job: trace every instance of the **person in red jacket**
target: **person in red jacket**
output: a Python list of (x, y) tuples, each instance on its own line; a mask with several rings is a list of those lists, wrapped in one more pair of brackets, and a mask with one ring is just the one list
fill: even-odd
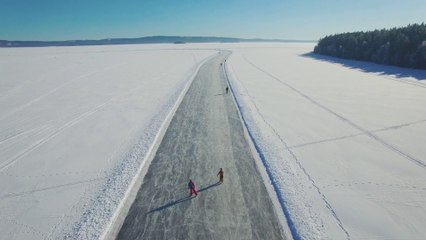
[(195, 186), (194, 182), (190, 179), (188, 184), (188, 188), (190, 192), (190, 198), (194, 193), (196, 197), (198, 194), (195, 188)]

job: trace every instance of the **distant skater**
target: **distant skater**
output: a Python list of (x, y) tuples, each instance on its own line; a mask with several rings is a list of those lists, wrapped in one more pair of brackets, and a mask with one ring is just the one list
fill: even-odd
[(190, 196), (191, 198), (194, 193), (196, 197), (198, 194), (195, 188), (195, 186), (194, 182), (190, 179), (188, 184), (188, 188), (190, 192)]
[(228, 94), (229, 89), (227, 85), (226, 90), (226, 94)]
[(218, 175), (220, 180), (218, 181), (221, 183), (223, 183), (224, 173), (221, 167), (220, 170), (217, 175), (217, 177)]

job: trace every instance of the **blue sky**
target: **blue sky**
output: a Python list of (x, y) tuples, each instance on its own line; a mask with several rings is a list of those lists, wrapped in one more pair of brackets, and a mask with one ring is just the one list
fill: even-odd
[(135, 37), (159, 35), (208, 36), (218, 36), (252, 38), (267, 38), (316, 40), (328, 34), (353, 31), (378, 29), (403, 26), (413, 23), (426, 22), (426, 0), (0, 0), (0, 39), (13, 40), (53, 40), (94, 39), (124, 37)]

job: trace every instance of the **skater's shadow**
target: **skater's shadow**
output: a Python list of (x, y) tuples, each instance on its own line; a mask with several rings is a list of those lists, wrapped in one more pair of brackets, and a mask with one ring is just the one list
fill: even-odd
[(335, 57), (313, 53), (314, 52), (303, 54), (299, 56), (315, 59), (321, 61), (335, 63), (351, 69), (357, 69), (364, 72), (371, 73), (375, 73), (381, 75), (385, 75), (383, 76), (389, 75), (393, 76), (397, 78), (402, 78), (411, 77), (417, 80), (422, 81), (426, 81), (426, 71), (421, 69), (413, 69), (394, 66), (385, 65), (377, 64), (370, 62), (353, 60), (343, 59)]
[[(151, 210), (146, 213), (149, 214), (156, 212), (161, 211), (168, 208), (186, 201), (192, 200), (196, 196), (187, 196), (166, 204), (157, 208)], [(218, 182), (205, 187), (198, 190), (198, 192), (201, 192), (206, 191), (214, 187), (216, 187), (220, 185), (222, 183)]]
[(219, 186), (221, 183), (219, 182), (217, 182), (213, 184), (203, 188), (199, 189), (198, 192), (202, 192), (210, 189), (211, 188)]
[(148, 214), (160, 211), (173, 206), (178, 204), (192, 199), (193, 198), (195, 198), (195, 196), (188, 196), (183, 198), (182, 198), (172, 202), (166, 204), (162, 206), (149, 211), (149, 212), (146, 213)]

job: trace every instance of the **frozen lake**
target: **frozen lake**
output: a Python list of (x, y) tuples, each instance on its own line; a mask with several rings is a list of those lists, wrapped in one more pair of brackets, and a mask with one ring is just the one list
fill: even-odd
[(426, 72), (323, 57), (309, 53), (315, 44), (281, 44), (253, 45), (234, 47), (227, 68), (238, 99), (250, 130), (265, 156), (265, 161), (284, 199), (291, 218), (301, 237), (308, 239), (422, 239), (426, 234), (426, 183), (426, 150), (424, 146), (426, 139)]
[(171, 118), (199, 67), (222, 48), (233, 51), (225, 65), (230, 83), (247, 128), (261, 155), (254, 154), (260, 166), (267, 168), (270, 174), (264, 178), (266, 184), (275, 189), (282, 211), (287, 213), (289, 222), (294, 228), (293, 237), (308, 239), (422, 239), (426, 234), (426, 147), (426, 72), (330, 58), (310, 54), (315, 44), (289, 43), (240, 43), (234, 44), (134, 45), (112, 46), (29, 48), (0, 49), (0, 239), (29, 239), (84, 238), (88, 239), (99, 238), (109, 223), (126, 192), (152, 152), (152, 146), (159, 142), (159, 133), (165, 131), (165, 122)]
[[(96, 237), (103, 229), (111, 217), (128, 186), (143, 162), (162, 124), (202, 61), (217, 52), (209, 50), (195, 50), (175, 49), (173, 45), (131, 45), (125, 46), (63, 47), (0, 49), (0, 207), (0, 239), (46, 239), (85, 230), (89, 238)], [(90, 227), (90, 231), (81, 226), (81, 222)]]

